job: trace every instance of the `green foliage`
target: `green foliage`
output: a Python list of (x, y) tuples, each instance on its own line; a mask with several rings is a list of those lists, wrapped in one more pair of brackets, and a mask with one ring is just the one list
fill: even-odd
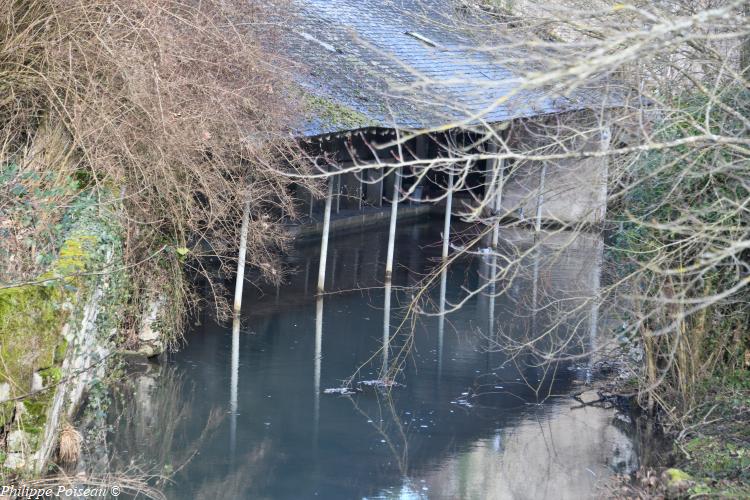
[[(735, 244), (750, 239), (750, 213), (746, 205), (750, 195), (747, 180), (750, 176), (750, 160), (745, 149), (732, 147), (710, 141), (688, 141), (678, 146), (661, 149), (655, 148), (632, 158), (634, 167), (628, 171), (628, 189), (610, 215), (621, 225), (615, 233), (610, 254), (621, 276), (629, 276), (633, 293), (642, 296), (640, 318), (644, 331), (658, 331), (672, 326), (669, 334), (653, 340), (653, 350), (647, 353), (656, 365), (664, 367), (669, 359), (671, 370), (664, 381), (664, 390), (672, 393), (664, 400), (685, 396), (684, 401), (689, 404), (693, 400), (685, 392), (691, 391), (697, 381), (725, 368), (733, 368), (742, 365), (745, 350), (750, 348), (750, 340), (744, 332), (750, 319), (750, 294), (741, 281), (750, 257), (750, 253)], [(747, 134), (743, 117), (750, 116), (750, 89), (726, 89), (710, 100), (703, 95), (691, 96), (675, 103), (673, 112), (656, 125), (653, 143), (667, 143), (713, 134), (724, 137), (740, 137)], [(679, 310), (694, 309), (680, 327), (682, 333), (678, 338), (673, 322)], [(737, 289), (719, 301), (709, 299), (730, 289)], [(674, 301), (675, 296), (691, 301), (690, 306)], [(694, 306), (703, 300), (707, 303), (705, 310)]]
[(746, 483), (750, 482), (750, 447), (732, 442), (728, 442), (718, 437), (696, 437), (685, 444), (684, 448), (690, 455), (690, 460), (685, 466), (695, 475), (707, 481), (730, 480)]
[[(654, 224), (667, 225), (680, 221), (694, 227), (704, 224), (721, 224), (722, 226), (739, 228), (748, 224), (748, 215), (739, 210), (732, 210), (731, 201), (741, 202), (750, 197), (747, 184), (732, 172), (736, 169), (717, 168), (723, 165), (737, 165), (737, 171), (748, 170), (750, 160), (740, 152), (727, 148), (697, 148), (691, 143), (673, 148), (649, 151), (639, 159), (631, 175), (638, 182), (626, 195), (619, 211), (613, 215), (623, 221), (622, 229), (615, 234), (614, 257), (623, 262), (646, 262), (670, 243), (683, 236), (686, 229), (654, 228)], [(656, 134), (655, 140), (667, 142), (704, 134), (703, 128), (708, 122), (710, 132), (741, 135), (744, 125), (739, 118), (729, 115), (716, 105), (710, 106), (705, 97), (701, 96), (681, 103), (680, 114), (664, 122)], [(740, 90), (723, 96), (726, 105), (747, 116), (750, 112), (750, 90)], [(689, 213), (691, 220), (683, 220)], [(717, 239), (721, 235), (711, 235)]]
[(45, 385), (46, 386), (58, 383), (62, 378), (62, 369), (58, 366), (52, 366), (48, 368), (40, 371), (39, 373), (42, 377)]
[(703, 406), (697, 409), (691, 417), (690, 422), (700, 431), (690, 436), (687, 441), (675, 447), (676, 455), (684, 457), (680, 465), (699, 481), (691, 490), (692, 495), (708, 495), (726, 498), (747, 498), (750, 494), (750, 429), (747, 425), (747, 417), (750, 413), (750, 371), (743, 369), (737, 370), (727, 370), (704, 381), (698, 389), (698, 399), (704, 402)]
[(684, 458), (676, 465), (696, 479), (688, 494), (744, 499), (750, 495), (750, 435), (746, 423), (750, 410), (750, 374), (744, 365), (750, 342), (746, 325), (750, 324), (750, 294), (743, 282), (750, 253), (736, 244), (750, 240), (750, 214), (748, 210), (750, 163), (746, 150), (707, 140), (690, 140), (709, 134), (724, 137), (742, 137), (747, 135), (743, 117), (750, 116), (750, 89), (727, 89), (711, 100), (703, 96), (691, 96), (673, 104), (673, 109), (654, 130), (654, 144), (686, 140), (682, 145), (663, 149), (655, 148), (633, 157), (620, 203), (608, 214), (620, 224), (609, 253), (635, 298), (631, 321), (638, 326), (627, 341), (644, 355), (641, 387), (649, 387), (642, 401), (649, 401), (648, 409), (661, 410), (665, 423), (690, 431), (687, 442), (674, 444), (676, 455)]

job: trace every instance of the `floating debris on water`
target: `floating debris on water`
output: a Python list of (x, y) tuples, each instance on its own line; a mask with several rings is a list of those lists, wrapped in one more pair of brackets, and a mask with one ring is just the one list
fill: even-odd
[(383, 379), (366, 380), (357, 382), (357, 385), (371, 387), (384, 388), (401, 387), (405, 386), (389, 378)]
[(387, 378), (385, 379), (379, 379), (365, 380), (356, 382), (354, 387), (350, 386), (324, 389), (322, 393), (327, 394), (350, 395), (363, 392), (365, 388), (389, 389), (396, 387), (405, 387), (405, 386), (391, 379)]
[(328, 388), (323, 390), (324, 395), (325, 394), (331, 394), (348, 395), (352, 395), (359, 391), (357, 391), (352, 389), (353, 388), (345, 387), (340, 387), (338, 388)]

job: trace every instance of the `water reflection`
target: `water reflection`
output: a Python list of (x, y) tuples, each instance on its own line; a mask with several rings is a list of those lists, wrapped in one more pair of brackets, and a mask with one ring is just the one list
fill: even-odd
[(447, 276), (447, 267), (445, 267), (441, 270), (440, 277), (440, 290), (438, 318), (438, 349), (437, 358), (438, 366), (437, 371), (438, 379), (442, 376), (443, 354), (443, 348), (445, 331), (446, 309)]
[(324, 300), (323, 296), (319, 296), (316, 301), (315, 332), (314, 376), (313, 392), (314, 404), (313, 412), (314, 416), (314, 441), (317, 445), (317, 438), (319, 426), (321, 385), (320, 384), (321, 377), (322, 355), (323, 316)]
[(238, 403), (239, 364), (240, 336), (240, 317), (235, 317), (233, 321), (232, 330), (231, 374), (230, 387), (230, 402), (229, 406), (230, 418), (230, 456), (234, 459), (236, 451), (236, 434)]
[(386, 281), (384, 288), (383, 330), (382, 351), (382, 365), (380, 374), (380, 378), (384, 379), (388, 376), (390, 364), (389, 363), (389, 359), (391, 336), (390, 328), (391, 306), (392, 284), (390, 279)]
[(631, 442), (625, 434), (611, 424), (612, 415), (610, 411), (591, 407), (584, 407), (577, 410), (558, 410), (550, 414), (529, 415), (511, 428), (497, 429), (490, 436), (476, 440), (468, 451), (443, 461), (423, 473), (413, 475), (429, 493), (429, 498), (452, 499), (539, 499), (584, 498), (596, 496), (599, 478), (608, 476), (612, 470), (622, 470), (633, 466), (632, 459), (634, 455)]
[[(591, 254), (601, 251), (601, 244), (592, 238), (572, 243), (552, 238), (538, 254), (530, 255), (530, 270), (508, 283), (489, 279), (499, 272), (498, 259), (523, 255), (533, 240), (532, 234), (502, 232), (500, 253), (463, 257), (442, 272), (430, 297), (440, 314), (419, 316), (412, 331), (398, 327), (411, 297), (408, 287), (441, 262), (441, 234), (430, 224), (399, 229), (392, 285), (383, 283), (387, 232), (371, 232), (331, 239), (330, 294), (316, 298), (309, 290), (309, 273), (318, 267), (315, 247), (300, 248), (291, 263), (300, 271), (277, 294), (275, 289), (247, 293), (242, 321), (253, 334), (231, 331), (207, 320), (190, 334), (187, 346), (158, 371), (143, 400), (121, 405), (130, 418), (116, 421), (109, 443), (111, 457), (137, 456), (151, 464), (170, 463), (177, 472), (165, 487), (169, 498), (580, 498), (594, 494), (596, 482), (617, 467), (632, 467), (635, 457), (626, 434), (612, 424), (613, 413), (593, 408), (571, 409), (572, 400), (561, 396), (585, 381), (586, 372), (561, 364), (546, 367), (495, 348), (505, 339), (524, 340), (549, 329), (549, 339), (579, 332), (572, 350), (597, 342), (598, 303), (584, 300), (595, 295), (600, 264)], [(324, 389), (341, 387), (356, 373), (355, 382), (393, 375), (401, 385), (388, 392), (365, 385), (350, 397), (323, 393)], [(562, 323), (554, 302), (563, 299), (582, 306)], [(392, 370), (393, 360), (407, 343), (413, 347), (397, 372)], [(486, 285), (484, 292), (468, 299), (460, 310), (449, 312), (473, 290)], [(216, 408), (229, 412), (229, 419), (215, 422)], [(147, 404), (170, 405), (170, 411), (147, 408)]]

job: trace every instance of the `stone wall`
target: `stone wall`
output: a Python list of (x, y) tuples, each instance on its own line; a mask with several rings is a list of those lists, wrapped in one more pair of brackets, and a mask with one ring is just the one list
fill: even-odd
[[(545, 161), (526, 161), (506, 165), (506, 174), (502, 195), (502, 212), (506, 217), (534, 222), (539, 208), (543, 223), (574, 224), (578, 223), (597, 224), (603, 222), (606, 213), (608, 161), (606, 156), (586, 158), (576, 157)], [(547, 147), (557, 125), (539, 123), (513, 127), (510, 140), (512, 148), (522, 141), (521, 151), (534, 151), (539, 148), (541, 154), (553, 154), (561, 152)], [(582, 151), (591, 152), (602, 151), (608, 147), (610, 138), (606, 126), (603, 133), (598, 127), (590, 127), (591, 133), (582, 132), (581, 137), (567, 144), (569, 151), (576, 152)], [(564, 122), (569, 120), (572, 128), (587, 130), (584, 115), (569, 115), (555, 118)]]
[(126, 279), (121, 264), (121, 245), (116, 227), (111, 222), (115, 218), (102, 215), (92, 199), (73, 210), (71, 217), (73, 221), (55, 263), (34, 282), (22, 286), (0, 289), (0, 353), (3, 363), (0, 367), (0, 429), (5, 451), (2, 467), (39, 473), (56, 450), (60, 426), (74, 415), (88, 386), (104, 376), (107, 361), (113, 349), (119, 316), (118, 311), (126, 296)]

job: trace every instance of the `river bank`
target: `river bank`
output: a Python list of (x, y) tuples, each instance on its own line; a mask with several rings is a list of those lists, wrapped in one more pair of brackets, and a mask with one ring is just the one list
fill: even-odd
[[(717, 378), (710, 381), (702, 388), (701, 404), (692, 415), (683, 415), (679, 427), (668, 428), (663, 438), (665, 445), (664, 453), (650, 466), (640, 468), (635, 474), (618, 477), (612, 484), (612, 495), (633, 498), (750, 498), (750, 437), (748, 433), (750, 418), (750, 378), (746, 370), (729, 374), (726, 378)], [(660, 424), (653, 418), (648, 418), (655, 426)]]

